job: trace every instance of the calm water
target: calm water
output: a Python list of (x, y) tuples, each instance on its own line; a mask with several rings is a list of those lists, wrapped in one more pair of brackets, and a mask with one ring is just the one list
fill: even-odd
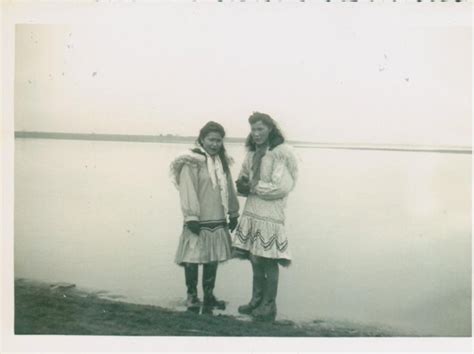
[[(344, 319), (360, 323), (389, 325), (414, 334), (450, 335), (471, 335), (471, 155), (432, 153), (298, 149), (301, 170), (299, 182), (288, 203), (287, 228), (294, 259), (291, 268), (282, 270), (278, 299), (279, 318), (301, 321), (320, 319)], [(106, 290), (136, 302), (179, 308), (185, 296), (184, 276), (181, 269), (173, 261), (182, 222), (177, 192), (168, 179), (168, 166), (173, 157), (186, 149), (186, 145), (138, 143), (15, 139), (15, 276), (41, 280), (74, 282), (81, 287)], [(232, 260), (219, 267), (216, 295), (229, 302), (227, 313), (236, 313), (237, 306), (248, 301), (251, 290), (251, 268), (247, 262)], [(232, 174), (237, 175), (244, 153), (242, 146), (227, 145), (237, 162)]]

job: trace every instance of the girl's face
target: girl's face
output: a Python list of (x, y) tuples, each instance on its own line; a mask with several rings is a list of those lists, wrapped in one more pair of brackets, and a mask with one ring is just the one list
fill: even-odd
[(258, 121), (253, 124), (251, 124), (251, 135), (255, 143), (255, 144), (260, 145), (264, 144), (268, 142), (269, 135), (271, 131), (271, 128), (266, 125), (261, 121)]
[(215, 132), (209, 132), (201, 141), (202, 145), (204, 149), (209, 155), (213, 156), (217, 154), (218, 154), (222, 147), (223, 143), (223, 139), (221, 135), (219, 133)]

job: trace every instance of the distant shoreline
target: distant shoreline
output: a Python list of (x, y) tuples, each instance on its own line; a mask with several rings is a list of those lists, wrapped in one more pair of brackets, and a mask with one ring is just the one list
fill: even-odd
[[(109, 141), (141, 142), (166, 143), (194, 143), (195, 137), (169, 135), (136, 135), (114, 134), (77, 133), (46, 132), (15, 131), (15, 138), (25, 138), (48, 139), (75, 140)], [(227, 141), (243, 142), (244, 138), (226, 138)]]
[[(15, 131), (15, 138), (46, 139), (69, 140), (108, 141), (134, 142), (157, 143), (170, 143), (193, 144), (197, 138), (188, 136), (180, 136), (168, 134), (152, 135), (136, 135), (114, 134), (76, 133), (50, 132), (20, 131)], [(364, 150), (387, 151), (423, 152), (440, 153), (472, 154), (472, 147), (462, 146), (433, 146), (411, 145), (383, 144), (341, 143), (326, 143), (295, 141), (289, 141), (290, 144), (298, 148), (340, 149), (349, 150)], [(246, 138), (233, 137), (226, 137), (226, 143), (238, 143), (243, 144)]]

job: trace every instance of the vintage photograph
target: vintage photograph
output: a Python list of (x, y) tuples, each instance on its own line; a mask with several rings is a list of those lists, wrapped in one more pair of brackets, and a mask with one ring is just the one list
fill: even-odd
[[(341, 10), (302, 2), (136, 2), (128, 10), (143, 13), (143, 20), (84, 23), (16, 23), (14, 37), (14, 327), (15, 335), (195, 336), (226, 337), (470, 337), (472, 332), (471, 160), (472, 156), (472, 26), (456, 19), (473, 10), (461, 3), (420, 7), (417, 14), (405, 2), (397, 8), (353, 6)], [(98, 1), (95, 10), (106, 12), (116, 5)]]

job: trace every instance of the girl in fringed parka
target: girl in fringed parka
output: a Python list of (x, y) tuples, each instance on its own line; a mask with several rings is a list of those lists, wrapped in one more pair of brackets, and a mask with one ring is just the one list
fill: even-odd
[(202, 284), (204, 297), (203, 305), (209, 308), (215, 307), (224, 308), (225, 302), (217, 300), (213, 292), (215, 285), (218, 263), (231, 259), (231, 240), (230, 233), (237, 227), (239, 206), (229, 167), (231, 161), (226, 152), (223, 143), (225, 132), (221, 124), (210, 121), (200, 131), (197, 141), (197, 147), (176, 158), (171, 165), (171, 175), (179, 191), (182, 212), (184, 217), (183, 231), (180, 237), (175, 259), (176, 263), (184, 267), (187, 292), (187, 308), (198, 307), (200, 302), (197, 294), (198, 272), (198, 265), (203, 264)]

